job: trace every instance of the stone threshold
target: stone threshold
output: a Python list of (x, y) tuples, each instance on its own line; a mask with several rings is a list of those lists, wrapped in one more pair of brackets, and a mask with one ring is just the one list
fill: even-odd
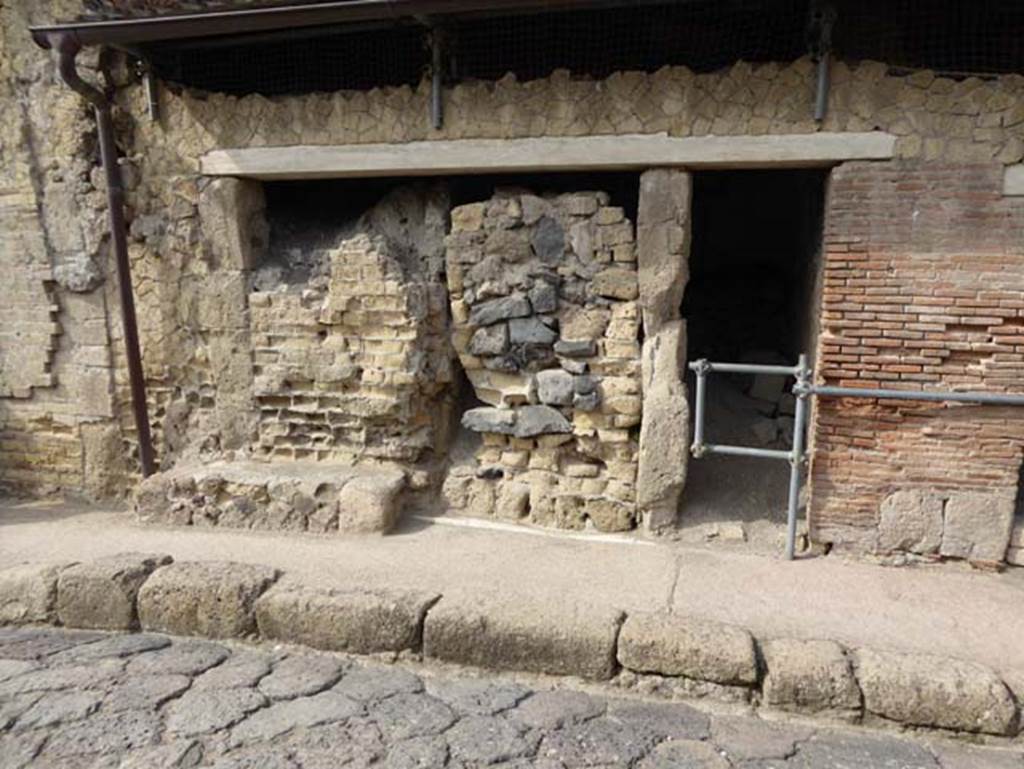
[(82, 562), (20, 564), (0, 570), (0, 624), (54, 624), (69, 628), (120, 631), (140, 630), (217, 639), (261, 640), (303, 645), (323, 651), (421, 656), (425, 660), (491, 669), (607, 681), (677, 698), (710, 697), (788, 713), (856, 724), (890, 723), (960, 733), (1014, 737), (1020, 733), (1020, 703), (1005, 681), (986, 665), (936, 655), (900, 653), (865, 647), (849, 648), (835, 641), (759, 637), (742, 627), (661, 611), (628, 612), (579, 604), (553, 611), (548, 602), (495, 603), (469, 593), (441, 594), (425, 590), (325, 587), (273, 567), (224, 561), (176, 561), (166, 554), (122, 553)]

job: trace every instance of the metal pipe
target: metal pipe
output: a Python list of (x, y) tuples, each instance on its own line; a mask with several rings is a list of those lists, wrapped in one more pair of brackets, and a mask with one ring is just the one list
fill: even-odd
[(116, 261), (132, 404), (137, 432), (142, 473), (145, 478), (154, 472), (154, 459), (148, 412), (128, 254), (124, 210), (124, 190), (117, 154), (109, 96), (81, 79), (76, 68), (76, 58), (81, 46), (72, 36), (62, 36), (56, 46), (59, 54), (58, 69), (63, 80), (93, 106), (96, 118), (101, 159), (106, 179), (108, 200), (109, 232)]
[(431, 117), (432, 125), (435, 130), (440, 130), (443, 125), (443, 61), (442, 38), (443, 34), (439, 28), (435, 26), (431, 31), (431, 50), (432, 56), (431, 75), (432, 79), (431, 102)]
[(778, 375), (795, 376), (798, 372), (798, 366), (790, 366), (763, 364), (729, 363), (702, 360), (689, 364), (690, 369), (696, 371), (698, 366), (704, 366), (710, 372)]
[(969, 403), (987, 405), (1024, 406), (1024, 395), (975, 392), (942, 392), (884, 389), (841, 387), (818, 385), (806, 385), (803, 389), (804, 393), (822, 397), (850, 397), (912, 401)]
[(696, 375), (696, 383), (694, 429), (694, 437), (691, 449), (692, 454), (696, 457), (701, 457), (705, 449), (704, 438), (704, 428), (706, 397), (706, 377), (708, 370), (706, 360), (701, 360), (689, 365)]
[(802, 478), (802, 466), (804, 459), (804, 437), (807, 414), (807, 394), (800, 385), (806, 383), (810, 376), (806, 355), (801, 354), (799, 358), (797, 378), (797, 385), (793, 388), (796, 398), (792, 447), (790, 458), (791, 468), (788, 493), (787, 520), (787, 529), (785, 549), (785, 560), (793, 560), (795, 556), (795, 549), (799, 496)]
[(714, 454), (775, 459), (788, 460), (791, 458), (791, 452), (787, 450), (778, 450), (732, 445), (704, 444), (701, 446), (702, 454)]
[(814, 121), (821, 122), (826, 118), (830, 85), (830, 72), (831, 54), (826, 51), (820, 57), (818, 61), (816, 97), (814, 113)]

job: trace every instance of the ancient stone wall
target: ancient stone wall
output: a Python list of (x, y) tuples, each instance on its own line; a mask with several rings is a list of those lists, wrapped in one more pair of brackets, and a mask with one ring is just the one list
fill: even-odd
[[(974, 164), (847, 163), (833, 171), (826, 213), (823, 292), (817, 380), (842, 386), (1020, 392), (1024, 369), (1024, 199), (1002, 197), (1003, 167), (996, 163)], [(814, 428), (810, 518), (815, 539), (880, 551), (901, 550), (1001, 562), (1009, 540), (1024, 440), (1024, 424), (1018, 409), (968, 405), (820, 399)]]
[[(73, 15), (79, 6), (71, 1), (42, 4), (22, 2), (0, 4), (0, 272), (3, 276), (0, 307), (0, 488), (36, 492), (65, 490), (103, 497), (127, 489), (126, 447), (117, 420), (119, 406), (114, 394), (116, 373), (110, 350), (111, 335), (119, 333), (118, 300), (105, 235), (105, 187), (93, 163), (94, 133), (87, 108), (78, 96), (57, 84), (52, 62), (29, 39), (27, 25), (49, 20), (52, 14)], [(82, 54), (82, 69), (89, 76), (95, 63), (95, 54)], [(126, 182), (133, 186), (138, 179), (128, 172)]]
[(471, 464), (455, 466), (445, 482), (444, 495), (447, 504), (468, 514), (534, 522), (568, 528), (583, 528), (588, 521), (604, 532), (631, 528), (636, 516), (637, 430), (641, 412), (638, 290), (634, 228), (621, 207), (611, 205), (606, 192), (583, 192), (547, 197), (510, 189), (486, 201), (459, 206), (452, 211), (452, 232), (447, 241), (447, 280), (451, 297), (454, 346), (477, 398), (485, 404), (462, 414), (462, 426), (484, 438)]

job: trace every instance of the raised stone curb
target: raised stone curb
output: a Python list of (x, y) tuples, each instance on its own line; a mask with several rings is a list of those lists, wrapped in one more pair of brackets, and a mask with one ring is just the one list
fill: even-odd
[(756, 639), (743, 628), (667, 613), (625, 613), (613, 609), (581, 605), (513, 604), (462, 595), (442, 597), (430, 592), (321, 588), (290, 581), (278, 583), (279, 570), (257, 565), (226, 562), (169, 562), (169, 555), (127, 553), (86, 563), (21, 564), (0, 569), (0, 625), (51, 623), (94, 629), (133, 629), (136, 615), (142, 628), (177, 635), (223, 638), (258, 636), (264, 639), (358, 654), (417, 652), (436, 660), (485, 668), (610, 680), (619, 670), (697, 685), (750, 692), (750, 701), (765, 707), (853, 721), (872, 716), (907, 725), (1006, 736), (1019, 731), (1019, 706), (1007, 684), (992, 670), (980, 664), (937, 656), (894, 653), (862, 648), (852, 652), (832, 640)]
[(131, 630), (139, 626), (136, 605), (137, 594), (143, 583), (156, 568), (171, 563), (173, 559), (169, 555), (127, 553), (103, 558), (90, 562), (77, 564), (61, 571), (58, 578), (56, 612), (61, 624), (67, 627), (109, 630)]
[(630, 614), (623, 625), (618, 644), (618, 660), (623, 667), (636, 672), (680, 676), (727, 685), (754, 686), (758, 678), (757, 656), (753, 637), (744, 629), (720, 623), (667, 614)]
[(1017, 726), (1017, 711), (1014, 699), (1004, 682), (991, 670), (983, 665), (930, 655), (912, 655), (863, 649), (857, 649), (856, 654), (858, 680), (864, 695), (865, 708), (870, 713), (902, 723), (1000, 735), (1013, 733)]
[(843, 647), (833, 641), (819, 640), (776, 639), (761, 644), (766, 670), (763, 686), (763, 702), (768, 706), (784, 710), (815, 714), (823, 714), (845, 719), (854, 720), (860, 717), (862, 704), (861, 694), (849, 659)]
[(257, 632), (254, 605), (257, 598), (281, 576), (279, 570), (269, 567), (229, 562), (179, 562), (157, 569), (144, 584), (138, 594), (138, 611), (142, 629), (173, 634), (217, 638), (245, 637)]
[(57, 583), (60, 572), (73, 564), (69, 563), (54, 564), (17, 564), (0, 570), (0, 624), (46, 623), (54, 620), (57, 594)]
[(424, 624), (424, 656), (444, 661), (483, 667), (561, 675), (568, 675), (597, 680), (610, 679), (615, 672), (616, 640), (624, 613), (606, 609), (590, 611), (576, 607), (551, 607), (512, 605), (493, 602), (485, 604), (477, 601), (444, 597), (428, 613)]
[(418, 650), (421, 644), (423, 623), (428, 609), (439, 597), (436, 593), (356, 590), (348, 591), (317, 589), (279, 584), (256, 600), (255, 609), (260, 636), (267, 639), (306, 645), (316, 649), (364, 654)]

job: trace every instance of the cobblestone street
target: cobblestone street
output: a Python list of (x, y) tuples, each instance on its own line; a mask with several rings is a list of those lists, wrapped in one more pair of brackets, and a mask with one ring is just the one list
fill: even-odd
[(1001, 749), (970, 747), (944, 740), (904, 739), (866, 730), (837, 730), (765, 721), (753, 716), (710, 714), (684, 704), (607, 698), (570, 689), (534, 690), (502, 677), (459, 678), (453, 673), (420, 676), (401, 666), (352, 662), (337, 656), (234, 646), (148, 634), (120, 635), (40, 629), (0, 629), (0, 767), (145, 768), (209, 766), (221, 769), (327, 769), (335, 767), (571, 767), (828, 768), (931, 769), (1024, 767), (1022, 753)]

